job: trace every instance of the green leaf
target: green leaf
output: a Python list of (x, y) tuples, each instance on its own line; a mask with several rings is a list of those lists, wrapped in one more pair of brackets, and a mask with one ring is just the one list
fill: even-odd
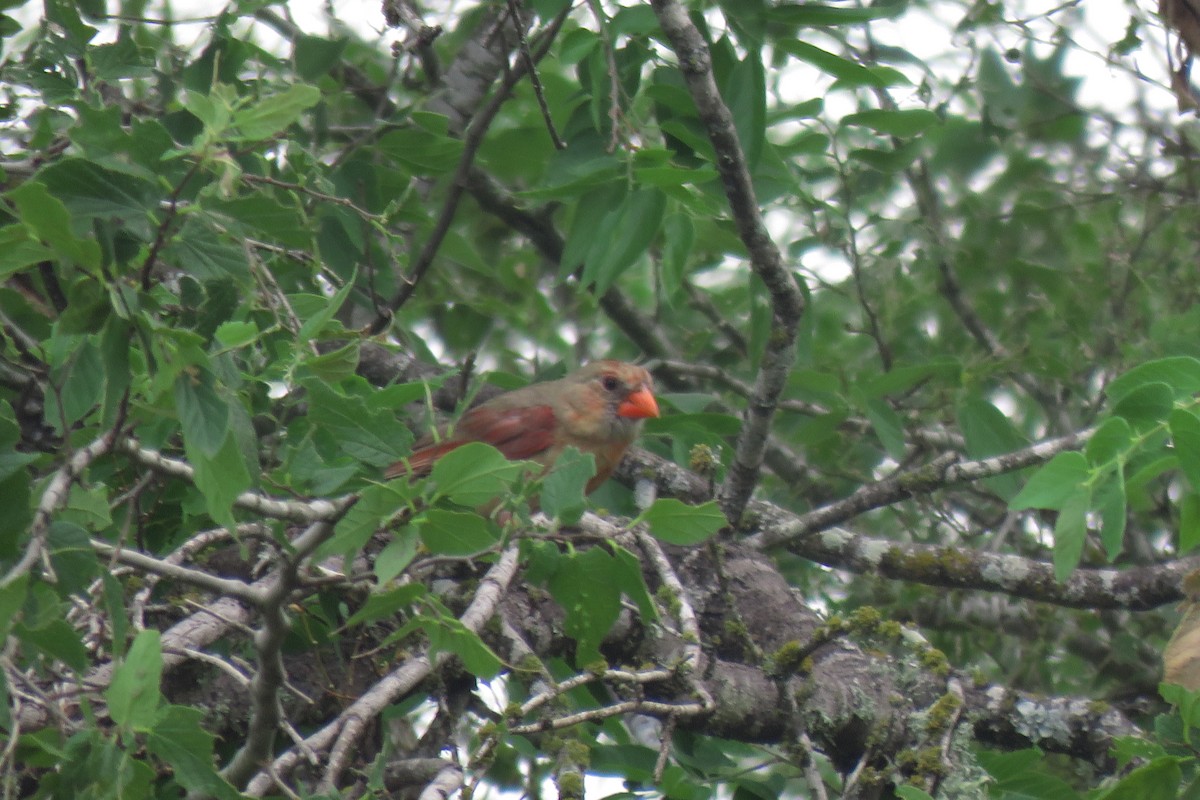
[(1063, 582), (1069, 577), (1079, 563), (1087, 534), (1086, 516), (1091, 503), (1091, 494), (1085, 489), (1080, 489), (1065, 499), (1059, 512), (1054, 531), (1054, 566), (1056, 581)]
[(445, 381), (445, 375), (428, 381), (399, 384), (392, 385), (369, 394), (366, 399), (367, 407), (373, 411), (378, 410), (387, 410), (392, 411), (403, 406), (416, 401), (422, 401), (433, 394)]
[(131, 646), (123, 662), (116, 666), (111, 682), (105, 693), (110, 715), (117, 724), (132, 730), (142, 732), (150, 730), (155, 722), (161, 699), (160, 685), (163, 669), (163, 662), (159, 630), (149, 628), (140, 632)]
[(6, 637), (25, 601), (29, 580), (27, 573), (14, 579), (6, 586), (0, 585), (0, 638)]
[[(213, 222), (225, 223), (233, 234), (257, 239), (262, 238), (290, 247), (305, 249), (313, 247), (311, 225), (292, 204), (285, 204), (272, 195), (254, 194), (230, 199), (204, 198), (203, 211), (211, 211), (216, 218)], [(217, 236), (218, 248), (214, 254), (202, 254), (207, 272), (216, 278), (221, 272), (244, 281), (250, 277), (244, 253), (231, 252), (227, 236)], [(209, 237), (195, 233), (196, 241), (192, 243), (191, 252), (197, 252)], [(324, 295), (308, 295), (324, 305), (330, 301)], [(307, 316), (297, 308), (300, 318), (305, 320)], [(295, 298), (289, 294), (289, 300), (295, 304)]]
[[(980, 459), (1015, 451), (1027, 445), (1027, 439), (1021, 435), (1005, 415), (995, 405), (979, 396), (971, 396), (960, 403), (957, 409), (958, 424), (965, 440), (966, 452), (971, 458)], [(988, 479), (987, 486), (1005, 498), (1013, 498), (1020, 491), (1020, 481), (1016, 474), (1007, 474)]]
[[(115, 660), (123, 659), (126, 651), (126, 639), (130, 626), (125, 604), (124, 588), (120, 581), (108, 569), (101, 572), (101, 579), (103, 586), (103, 595), (104, 607), (112, 627), (111, 637), (112, 657)], [(4, 611), (0, 607), (0, 615)]]
[[(47, 395), (45, 405), (46, 423), (61, 432), (63, 424), (69, 427), (89, 414), (103, 397), (103, 390), (105, 377), (103, 360), (96, 344), (89, 337), (79, 341), (68, 363), (53, 372), (52, 378), (61, 390)], [(107, 303), (100, 305), (107, 311)]]
[(405, 491), (409, 485), (408, 479), (367, 486), (360, 494), (358, 502), (335, 524), (334, 536), (319, 548), (318, 553), (322, 555), (341, 555), (358, 553), (386, 520), (407, 504), (410, 499)]
[(145, 739), (146, 749), (171, 767), (174, 776), (181, 786), (191, 791), (225, 800), (237, 800), (243, 796), (218, 774), (214, 766), (214, 751), (215, 737), (202, 728), (204, 713), (199, 708), (171, 705), (162, 709)]
[(187, 269), (188, 273), (201, 280), (233, 279), (243, 286), (250, 286), (252, 281), (246, 249), (223, 238), (210, 228), (208, 223), (212, 218), (205, 219), (198, 215), (193, 215), (186, 220), (180, 233), (174, 237), (164, 250), (164, 260), (179, 264)]
[(905, 449), (905, 440), (902, 421), (897, 413), (887, 401), (881, 397), (870, 397), (865, 399), (864, 406), (865, 413), (888, 454), (897, 461), (904, 459)]
[(16, 207), (22, 222), (30, 228), (37, 239), (68, 263), (98, 269), (101, 261), (100, 245), (94, 240), (76, 238), (73, 233), (71, 213), (60, 199), (53, 197), (43, 183), (31, 180), (23, 183), (5, 195)]
[(431, 652), (435, 653), (443, 650), (454, 653), (463, 663), (468, 672), (481, 678), (490, 679), (499, 673), (503, 663), (478, 635), (464, 626), (460, 621), (451, 618), (443, 620), (437, 625), (424, 627), (430, 638)]
[(1155, 382), (1140, 385), (1132, 389), (1117, 402), (1113, 410), (1114, 415), (1126, 419), (1134, 429), (1143, 430), (1158, 424), (1166, 418), (1172, 410), (1174, 397), (1171, 387), (1167, 383)]
[(159, 193), (156, 186), (149, 180), (123, 172), (118, 172), (81, 158), (67, 158), (56, 162), (39, 173), (39, 179), (53, 195), (62, 201), (75, 219), (86, 218), (115, 219), (137, 231), (141, 238), (149, 240), (151, 232), (151, 213), (156, 211)]
[(782, 3), (766, 11), (769, 20), (783, 24), (806, 27), (847, 25), (860, 24), (879, 19), (889, 19), (900, 15), (905, 9), (905, 5), (901, 3), (880, 4), (870, 7), (844, 7), (830, 6), (808, 3)]
[(666, 205), (666, 194), (655, 188), (641, 188), (633, 191), (625, 199), (614, 217), (613, 230), (615, 236), (597, 238), (589, 249), (580, 280), (583, 285), (594, 284), (595, 295), (603, 295), (621, 273), (630, 267), (648, 251), (660, 228)]
[(896, 796), (904, 800), (934, 800), (932, 796), (923, 790), (917, 787), (909, 785), (900, 785), (896, 787)]
[(958, 409), (959, 428), (966, 443), (967, 455), (973, 458), (986, 458), (1019, 449), (1028, 444), (1028, 440), (1020, 434), (1000, 409), (981, 397), (973, 396), (960, 403)]
[(840, 83), (848, 87), (869, 86), (882, 89), (895, 85), (912, 83), (903, 73), (887, 67), (873, 66), (869, 67), (822, 49), (799, 39), (784, 38), (776, 41), (775, 46), (780, 50), (838, 79)]
[(979, 751), (980, 764), (996, 779), (995, 788), (1003, 792), (1003, 796), (1012, 800), (1079, 800), (1081, 796), (1067, 783), (1057, 776), (1047, 774), (1042, 753), (1037, 748), (1010, 752)]
[(252, 486), (251, 476), (232, 430), (228, 431), (218, 451), (211, 456), (191, 446), (185, 435), (185, 454), (195, 470), (194, 477), (196, 487), (203, 496), (207, 513), (220, 525), (231, 527), (236, 523), (231, 510), (237, 497)]
[(1109, 476), (1099, 486), (1095, 491), (1094, 501), (1101, 520), (1101, 540), (1110, 561), (1114, 560), (1121, 551), (1126, 528), (1127, 514), (1127, 504), (1124, 477), (1120, 468), (1115, 468)]
[(961, 380), (962, 364), (958, 359), (947, 357), (937, 357), (922, 363), (897, 366), (890, 370), (874, 377), (860, 386), (863, 395), (867, 397), (883, 397), (905, 392), (930, 379), (937, 379), (956, 384)]
[[(610, 181), (583, 193), (575, 206), (573, 218), (560, 261), (560, 278), (564, 279), (575, 270), (584, 265), (591, 252), (611, 243), (616, 223), (627, 194), (625, 181)], [(610, 180), (605, 172), (606, 181)]]
[(184, 440), (188, 447), (210, 458), (216, 455), (226, 440), (229, 422), (229, 408), (227, 402), (220, 397), (214, 387), (214, 379), (211, 373), (204, 369), (194, 368), (180, 373), (175, 381), (174, 392), (176, 407), (183, 430)]
[(21, 224), (12, 224), (0, 228), (0, 280), (5, 280), (10, 276), (40, 262), (48, 260), (55, 255), (53, 251), (33, 238), (29, 228)]
[(639, 518), (649, 526), (651, 534), (656, 538), (670, 544), (687, 546), (703, 542), (729, 523), (714, 500), (693, 507), (673, 498), (659, 498)]
[(1011, 511), (1034, 508), (1056, 510), (1061, 508), (1068, 499), (1073, 496), (1089, 476), (1087, 460), (1082, 453), (1071, 451), (1059, 454), (1040, 468), (1028, 481), (1020, 492), (1009, 504)]
[[(33, 517), (30, 499), (32, 482), (27, 470), (18, 470), (7, 478), (0, 480), (0, 496), (6, 501), (0, 504), (0, 559), (14, 559), (26, 540), (27, 528)], [(7, 404), (0, 404), (1, 409)]]
[[(297, 334), (297, 339), (302, 342), (318, 338), (325, 328), (334, 318), (354, 288), (354, 275), (334, 296), (323, 303), (319, 311), (308, 316)], [(338, 325), (340, 331), (340, 321)]]
[(393, 532), (393, 538), (376, 557), (373, 566), (378, 585), (385, 585), (407, 568), (417, 554), (419, 539), (417, 531), (411, 526), (405, 526)]
[(418, 583), (412, 583), (382, 592), (372, 593), (360, 608), (346, 620), (345, 627), (351, 627), (373, 621), (395, 617), (400, 610), (411, 607), (414, 602), (426, 593), (425, 585)]
[[(111, 508), (111, 500), (107, 487), (98, 483), (86, 488), (77, 484), (71, 488), (65, 509), (60, 518), (61, 521), (78, 523), (84, 529), (102, 530), (112, 525)], [(86, 541), (76, 541), (75, 545), (91, 550)]]
[(935, 113), (926, 109), (905, 109), (893, 110), (875, 109), (848, 115), (841, 120), (843, 125), (868, 127), (880, 134), (905, 138), (920, 135), (933, 126), (941, 123), (941, 118)]
[(348, 43), (348, 39), (344, 37), (335, 39), (306, 35), (299, 35), (294, 40), (294, 58), (298, 75), (305, 81), (316, 81), (325, 76), (340, 58)]
[(18, 622), (13, 629), (18, 639), (51, 657), (59, 660), (77, 672), (83, 673), (90, 664), (90, 655), (81, 640), (78, 632), (64, 619), (53, 619), (46, 624), (36, 627), (30, 627)]
[(1133, 433), (1128, 423), (1122, 417), (1110, 417), (1100, 426), (1089, 440), (1086, 446), (1085, 451), (1088, 461), (1093, 466), (1098, 467), (1106, 465), (1112, 461), (1125, 455), (1130, 448), (1133, 437)]
[(1138, 767), (1123, 778), (1107, 793), (1100, 795), (1101, 800), (1176, 800), (1179, 796), (1180, 785), (1183, 779), (1179, 757), (1167, 756)]
[(1135, 390), (1148, 384), (1163, 383), (1169, 387), (1174, 397), (1188, 397), (1200, 391), (1200, 360), (1186, 356), (1173, 356), (1145, 363), (1133, 368), (1112, 381), (1106, 388), (1105, 392), (1110, 402), (1115, 404)]
[[(20, 428), (17, 424), (17, 413), (13, 411), (12, 404), (4, 399), (0, 399), (0, 482), (4, 482), (10, 476), (25, 472), (25, 466), (38, 460), (35, 453), (29, 453), (17, 452), (16, 446), (20, 438)], [(13, 498), (10, 503), (17, 500)]]
[(600, 660), (599, 647), (605, 635), (616, 620), (620, 610), (620, 592), (617, 584), (614, 559), (601, 547), (593, 547), (581, 553), (571, 554), (561, 561), (558, 569), (549, 581), (549, 591), (566, 613), (563, 631), (577, 642), (575, 664), (580, 667)]
[(422, 542), (430, 552), (441, 555), (458, 556), (470, 556), (486, 550), (498, 542), (500, 538), (498, 530), (492, 522), (476, 513), (430, 509), (417, 521)]
[(894, 148), (860, 148), (852, 150), (848, 153), (849, 158), (861, 162), (874, 169), (886, 174), (896, 173), (906, 169), (913, 164), (921, 152), (922, 142), (918, 139)]
[(50, 526), (47, 535), (51, 561), (59, 581), (57, 589), (64, 597), (69, 594), (86, 595), (88, 587), (100, 571), (99, 563), (90, 543), (87, 531), (75, 524), (57, 519)]
[(642, 563), (636, 555), (614, 543), (610, 542), (609, 546), (615, 559), (614, 572), (616, 583), (624, 595), (632, 600), (638, 607), (642, 623), (649, 623), (658, 619), (658, 613), (645, 581), (642, 569)]
[(291, 85), (285, 92), (266, 97), (251, 105), (236, 110), (232, 117), (231, 124), (239, 130), (243, 139), (252, 140), (260, 140), (268, 138), (297, 121), (306, 110), (316, 105), (321, 99), (321, 91), (315, 87), (301, 84)]
[(30, 453), (21, 453), (14, 450), (0, 450), (0, 482), (17, 473), (24, 470), (27, 465), (37, 460), (37, 455)]
[(590, 453), (583, 453), (573, 447), (568, 447), (557, 459), (551, 471), (542, 479), (539, 495), (539, 504), (542, 511), (552, 518), (569, 525), (578, 522), (586, 506), (585, 488), (588, 482), (596, 473), (594, 456)]
[(98, 30), (84, 23), (78, 13), (80, 4), (66, 0), (45, 0), (44, 7), (47, 20), (56, 26), (60, 26), (72, 48), (81, 48), (97, 34)]
[(1168, 419), (1173, 443), (1173, 449), (1182, 470), (1193, 489), (1200, 490), (1200, 420), (1193, 411), (1175, 408), (1170, 414)]
[(251, 343), (257, 339), (260, 333), (258, 326), (254, 322), (228, 321), (219, 325), (214, 333), (214, 337), (221, 347), (228, 349), (235, 349)]
[(132, 379), (130, 356), (133, 329), (130, 323), (114, 314), (110, 316), (101, 334), (99, 344), (105, 378), (101, 420), (103, 425), (112, 427), (124, 405), (126, 391), (130, 386)]
[(657, 31), (659, 26), (654, 10), (648, 6), (621, 7), (612, 18), (610, 26), (611, 36), (637, 36), (651, 34)]
[(688, 214), (675, 212), (667, 215), (662, 223), (663, 237), (662, 256), (660, 262), (662, 284), (667, 289), (667, 299), (683, 288), (688, 262), (695, 240), (695, 229), (691, 218)]
[(470, 442), (454, 449), (441, 456), (434, 465), (430, 476), (436, 488), (435, 498), (446, 498), (457, 504), (472, 507), (481, 506), (503, 495), (530, 465), (525, 462), (517, 462), (506, 459), (495, 447), (479, 442)]
[(755, 48), (749, 48), (742, 59), (733, 67), (721, 90), (728, 101), (729, 109), (733, 117), (738, 137), (741, 142), (749, 169), (754, 170), (759, 162), (765, 141), (766, 123), (766, 76), (760, 52)]
[(361, 344), (357, 341), (353, 341), (334, 350), (315, 356), (307, 357), (303, 364), (316, 376), (327, 383), (337, 383), (354, 375), (359, 363)]
[(416, 175), (433, 176), (450, 172), (456, 169), (462, 156), (463, 148), (463, 140), (445, 135), (440, 135), (418, 128), (400, 128), (391, 131), (380, 138), (379, 149), (400, 164), (408, 168)]
[(1193, 491), (1185, 495), (1178, 503), (1180, 516), (1179, 527), (1179, 554), (1184, 555), (1193, 550), (1200, 542), (1200, 495)]
[(99, 331), (110, 317), (111, 308), (109, 295), (97, 281), (89, 276), (82, 276), (71, 284), (68, 290), (68, 305), (58, 324), (58, 333), (63, 334), (81, 334)]
[(310, 399), (308, 416), (311, 422), (332, 435), (340, 448), (353, 458), (375, 467), (386, 467), (411, 453), (412, 435), (390, 410), (370, 411), (360, 397), (340, 394), (319, 380), (304, 381)]

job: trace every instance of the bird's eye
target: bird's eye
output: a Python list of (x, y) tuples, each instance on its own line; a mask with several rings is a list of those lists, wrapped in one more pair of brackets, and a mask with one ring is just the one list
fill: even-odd
[(602, 387), (607, 391), (611, 392), (616, 390), (619, 386), (619, 382), (616, 376), (612, 375), (604, 375), (601, 379)]

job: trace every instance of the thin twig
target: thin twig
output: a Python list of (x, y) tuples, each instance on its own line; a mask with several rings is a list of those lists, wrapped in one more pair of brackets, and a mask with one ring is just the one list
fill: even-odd
[(46, 486), (29, 528), (31, 538), (21, 558), (0, 580), (0, 589), (7, 589), (17, 580), (29, 572), (39, 560), (43, 562), (43, 579), (53, 584), (57, 580), (48, 559), (46, 538), (52, 515), (67, 503), (71, 487), (76, 479), (91, 462), (110, 450), (119, 434), (117, 428), (106, 432), (83, 448), (75, 452), (54, 475)]
[[(452, 223), (467, 185), (467, 180), (477, 152), (491, 123), (525, 72), (524, 64), (520, 64), (504, 77), (489, 103), (473, 117), (464, 137), (463, 151), (458, 166), (447, 190), (447, 194), (432, 230), (407, 275), (400, 278), (400, 287), (387, 304), (387, 313), (378, 315), (367, 331), (369, 335), (376, 335), (384, 330), (400, 307), (412, 297), (421, 281), (431, 266)], [(569, 11), (568, 6), (542, 32), (540, 45), (534, 56), (534, 61), (540, 61), (549, 50), (550, 45), (565, 22)]]
[(620, 96), (621, 88), (619, 72), (616, 61), (609, 23), (599, 0), (588, 0), (588, 4), (595, 18), (604, 53), (609, 82), (609, 115), (611, 126), (610, 138), (607, 150), (611, 153), (615, 152), (620, 142), (620, 125), (621, 115)]
[[(331, 500), (319, 499), (308, 501), (282, 500), (251, 492), (243, 492), (234, 500), (234, 505), (270, 518), (306, 523), (337, 518), (356, 501), (356, 496), (345, 496)], [(181, 460), (173, 459), (153, 450), (141, 447), (134, 438), (125, 438), (119, 446), (141, 464), (162, 473), (194, 483), (194, 467)]]
[(509, 16), (515, 28), (518, 38), (520, 54), (530, 79), (530, 83), (547, 129), (556, 150), (564, 150), (567, 146), (560, 136), (556, 129), (532, 55), (530, 51), (524, 25), (522, 22), (520, 0), (508, 0)]
[(866, 512), (913, 496), (945, 488), (953, 484), (977, 481), (1043, 463), (1059, 453), (1082, 446), (1090, 439), (1095, 429), (1087, 429), (1077, 433), (1041, 442), (1024, 449), (994, 457), (970, 461), (959, 461), (956, 453), (943, 454), (929, 463), (878, 482), (862, 486), (848, 497), (794, 518), (793, 522), (782, 528), (760, 532), (745, 539), (749, 546), (761, 549), (768, 549), (828, 528)]

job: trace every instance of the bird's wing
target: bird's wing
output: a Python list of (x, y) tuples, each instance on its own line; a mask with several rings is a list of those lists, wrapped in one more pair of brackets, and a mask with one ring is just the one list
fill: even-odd
[(468, 412), (459, 423), (455, 438), (484, 442), (496, 448), (508, 459), (516, 460), (533, 458), (551, 447), (554, 443), (556, 424), (555, 412), (549, 404), (518, 407), (500, 408), (483, 406)]
[(384, 473), (388, 479), (408, 475), (417, 477), (429, 474), (435, 462), (447, 453), (469, 442), (481, 441), (494, 447), (510, 460), (530, 459), (548, 450), (554, 444), (555, 417), (553, 409), (548, 405), (500, 408), (483, 406), (468, 412), (460, 421), (452, 437), (438, 443), (418, 448), (406, 459), (390, 466)]

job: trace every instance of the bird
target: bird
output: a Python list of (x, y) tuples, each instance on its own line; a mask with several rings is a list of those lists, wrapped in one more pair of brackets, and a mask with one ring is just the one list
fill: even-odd
[(384, 473), (386, 479), (427, 476), (441, 456), (471, 441), (490, 444), (511, 460), (531, 460), (549, 469), (568, 446), (594, 456), (596, 472), (585, 487), (589, 494), (609, 477), (639, 433), (645, 419), (660, 416), (650, 374), (643, 367), (616, 360), (603, 360), (590, 363), (560, 379), (534, 384), (502, 394), (468, 410), (453, 427), (443, 426), (436, 436), (427, 436), (416, 442), (410, 456), (389, 466)]

